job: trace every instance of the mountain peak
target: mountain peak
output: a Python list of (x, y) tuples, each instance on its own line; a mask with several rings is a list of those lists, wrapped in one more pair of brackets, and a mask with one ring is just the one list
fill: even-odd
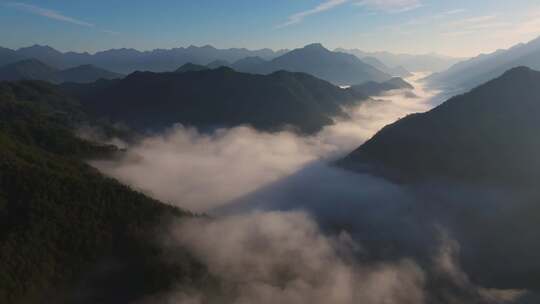
[(510, 75), (530, 73), (538, 73), (536, 72), (530, 68), (525, 66), (519, 66), (508, 70), (502, 75)]
[(46, 67), (52, 69), (54, 69), (41, 61), (37, 59), (31, 58), (28, 59), (24, 59), (20, 61), (13, 63), (7, 66), (35, 66)]
[(322, 50), (328, 50), (320, 43), (311, 43), (313, 44), (309, 44), (304, 47), (304, 49)]
[(42, 45), (34, 44), (34, 45), (27, 47), (20, 48), (16, 51), (20, 51), (24, 52), (27, 51), (35, 52), (40, 51), (38, 52), (56, 53), (60, 53), (60, 52), (53, 48), (47, 45)]
[(196, 71), (200, 71), (207, 70), (208, 68), (208, 67), (201, 65), (196, 64), (189, 62), (183, 65), (175, 71), (176, 73), (191, 72)]

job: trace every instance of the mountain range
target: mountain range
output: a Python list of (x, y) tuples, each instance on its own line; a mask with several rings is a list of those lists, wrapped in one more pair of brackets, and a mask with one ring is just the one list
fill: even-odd
[(412, 90), (415, 88), (410, 84), (399, 77), (395, 77), (385, 82), (375, 82), (371, 81), (359, 85), (355, 85), (350, 87), (351, 90), (356, 91), (369, 96), (375, 96), (380, 95), (387, 92), (397, 90)]
[(363, 57), (361, 60), (366, 63), (371, 65), (372, 66), (385, 73), (395, 77), (400, 77), (404, 78), (412, 76), (412, 74), (403, 67), (402, 66), (390, 67), (389, 67), (378, 59), (374, 57)]
[(310, 133), (318, 131), (324, 126), (332, 123), (335, 116), (346, 116), (343, 107), (367, 100), (368, 96), (357, 90), (342, 89), (328, 82), (304, 73), (280, 71), (267, 75), (258, 75), (238, 72), (226, 67), (211, 69), (191, 64), (182, 66), (179, 71), (166, 73), (136, 72), (120, 80), (102, 81), (90, 84), (65, 84), (63, 88), (81, 101), (84, 109), (96, 117), (109, 119), (114, 122), (122, 122), (137, 130), (158, 130), (179, 123), (204, 129), (248, 124), (260, 130), (277, 130), (289, 125), (303, 132)]
[(426, 80), (433, 86), (445, 88), (467, 90), (486, 82), (501, 75), (506, 71), (512, 68), (520, 66), (526, 66), (533, 69), (540, 69), (540, 37), (527, 43), (516, 45), (506, 50), (501, 50), (488, 54), (483, 54), (465, 61), (457, 63), (447, 70), (430, 76)]
[[(35, 46), (16, 50), (0, 49), (0, 63), (6, 63), (10, 69), (15, 65), (21, 65), (21, 60), (28, 66), (28, 62), (21, 58), (40, 61), (45, 65), (59, 69), (71, 69), (82, 66), (86, 68), (101, 69), (102, 74), (107, 70), (114, 71), (118, 73), (130, 73), (137, 71), (170, 72), (187, 63), (212, 68), (217, 68), (223, 66), (231, 67), (238, 71), (259, 74), (268, 74), (282, 70), (307, 73), (338, 85), (360, 84), (369, 81), (374, 81), (378, 82), (388, 80), (393, 76), (400, 76), (405, 77), (411, 75), (402, 68), (390, 69), (380, 62), (375, 63), (387, 72), (384, 72), (364, 62), (352, 55), (328, 50), (320, 44), (312, 44), (303, 48), (287, 51), (274, 52), (269, 50), (250, 51), (242, 49), (219, 50), (209, 46), (199, 48), (193, 47), (168, 50), (157, 50), (150, 52), (144, 52), (128, 49), (105, 51), (92, 55), (85, 53), (62, 53), (47, 46)], [(46, 73), (43, 67), (35, 67), (42, 72), (34, 74), (47, 74), (46, 77), (16, 77), (17, 72), (7, 72), (12, 76), (2, 78), (6, 80), (27, 79), (37, 79), (55, 82), (66, 81), (61, 77), (51, 72)], [(108, 77), (101, 78), (118, 78), (111, 73)], [(88, 77), (80, 80), (92, 79)], [(31, 70), (29, 66), (24, 69)]]
[(537, 135), (540, 125), (540, 73), (525, 67), (519, 67), (508, 71), (498, 78), (476, 88), (468, 93), (455, 97), (426, 113), (410, 115), (384, 128), (372, 138), (344, 159), (341, 163), (350, 168), (370, 171), (401, 181), (421, 181), (437, 179), (445, 179), (514, 185), (532, 183), (540, 178), (540, 139)]
[(454, 64), (461, 61), (463, 59), (441, 55), (433, 53), (416, 55), (410, 54), (397, 54), (386, 52), (368, 52), (357, 49), (351, 49), (337, 48), (335, 51), (347, 53), (354, 55), (363, 60), (366, 58), (374, 58), (385, 64), (387, 66), (393, 69), (402, 67), (408, 71), (415, 72), (436, 72), (445, 70)]
[(333, 52), (325, 48), (320, 44), (311, 44), (300, 49), (296, 49), (272, 60), (262, 66), (263, 73), (269, 73), (274, 71), (283, 70), (307, 73), (339, 85), (343, 85), (360, 84), (369, 81), (377, 81), (377, 82), (389, 80), (391, 76), (380, 71), (370, 65), (365, 63), (353, 55), (339, 52)]
[[(331, 82), (337, 85), (346, 85), (359, 84), (370, 81), (374, 81), (379, 82), (389, 80), (392, 76), (363, 61), (352, 55), (344, 53), (330, 51), (320, 44), (315, 43), (286, 53), (269, 61), (259, 57), (247, 57), (235, 62), (229, 66), (239, 71), (248, 73), (261, 74), (268, 74), (282, 70), (306, 73)], [(404, 76), (409, 76), (405, 70)]]
[(123, 75), (115, 73), (90, 65), (84, 65), (66, 69), (64, 70), (59, 70), (43, 63), (35, 59), (27, 59), (0, 67), (0, 81), (34, 80), (38, 80), (47, 81), (53, 83), (71, 82), (84, 83), (93, 82), (99, 79), (114, 79), (123, 77)]
[(360, 60), (353, 55), (337, 52), (332, 52), (320, 44), (311, 44), (301, 48), (293, 50), (283, 55), (270, 60), (266, 60), (256, 56), (243, 58), (231, 64), (225, 62), (213, 63), (207, 66), (209, 68), (215, 68), (218, 64), (232, 68), (237, 71), (248, 73), (265, 75), (282, 70), (306, 73), (339, 85), (361, 84), (369, 81), (380, 82), (388, 80), (394, 76), (405, 77), (412, 76), (409, 72), (402, 68), (398, 67), (394, 69), (389, 68), (381, 62), (376, 60), (369, 62)]
[(200, 47), (192, 46), (186, 48), (158, 49), (151, 51), (140, 51), (133, 49), (114, 49), (98, 52), (94, 54), (70, 52), (61, 52), (48, 46), (36, 45), (15, 50), (0, 47), (0, 66), (16, 62), (25, 59), (36, 59), (48, 65), (61, 69), (66, 69), (89, 64), (121, 74), (127, 74), (138, 70), (160, 72), (170, 71), (188, 62), (205, 65), (217, 60), (229, 62), (234, 62), (246, 57), (257, 56), (266, 59), (271, 59), (284, 54), (287, 50), (274, 51), (269, 49), (251, 50), (241, 48), (223, 49), (218, 49), (208, 45)]

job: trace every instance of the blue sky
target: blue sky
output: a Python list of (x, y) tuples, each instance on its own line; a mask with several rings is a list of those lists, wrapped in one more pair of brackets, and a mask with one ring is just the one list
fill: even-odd
[(46, 44), (62, 50), (87, 51), (93, 52), (110, 48), (131, 47), (143, 50), (209, 44), (219, 47), (237, 47), (258, 48), (269, 47), (274, 49), (299, 47), (312, 42), (320, 42), (330, 48), (340, 47), (357, 48), (370, 51), (381, 50), (404, 53), (424, 53), (433, 52), (456, 56), (470, 56), (503, 48), (540, 36), (540, 1), (536, 0), (310, 0), (200, 0), (193, 1), (177, 0), (103, 0), (81, 1), (66, 0), (12, 1), (0, 0), (0, 46), (15, 48), (36, 44)]

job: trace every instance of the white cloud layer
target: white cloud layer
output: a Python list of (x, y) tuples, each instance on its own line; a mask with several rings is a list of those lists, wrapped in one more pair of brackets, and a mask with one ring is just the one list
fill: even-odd
[[(424, 303), (424, 273), (413, 261), (406, 259), (383, 263), (358, 264), (353, 255), (358, 246), (346, 232), (334, 237), (325, 236), (314, 221), (303, 212), (266, 212), (225, 217), (214, 220), (202, 219), (183, 222), (174, 227), (174, 236), (172, 242), (188, 249), (208, 267), (209, 272), (222, 282), (222, 291), (217, 291), (220, 303), (246, 304), (250, 303), (271, 304), (275, 303), (288, 304), (301, 304), (305, 303), (320, 304), (330, 303), (339, 304), (367, 303), (376, 304), (417, 304)], [(147, 303), (208, 303), (211, 292), (199, 292), (171, 294)]]
[(399, 93), (380, 97), (378, 101), (363, 103), (349, 111), (350, 119), (341, 120), (312, 136), (304, 137), (288, 131), (273, 133), (260, 132), (249, 127), (240, 127), (219, 130), (211, 134), (202, 134), (195, 130), (178, 125), (164, 134), (148, 137), (128, 148), (125, 157), (119, 160), (93, 162), (92, 164), (104, 172), (140, 190), (165, 202), (194, 211), (207, 211), (240, 197), (296, 172), (312, 162), (340, 156), (351, 151), (374, 134), (384, 126), (411, 112), (419, 112), (427, 110), (431, 106), (425, 102), (430, 95), (422, 90), (420, 85), (415, 83), (417, 98), (409, 98)]

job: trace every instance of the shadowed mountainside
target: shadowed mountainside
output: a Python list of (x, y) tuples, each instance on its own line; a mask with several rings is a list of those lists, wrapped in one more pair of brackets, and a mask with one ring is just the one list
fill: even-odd
[(369, 96), (374, 96), (379, 95), (386, 92), (396, 90), (413, 90), (414, 88), (412, 85), (402, 79), (402, 78), (396, 77), (384, 82), (368, 82), (363, 84), (351, 86), (350, 88), (355, 91), (361, 92)]
[(53, 83), (61, 83), (65, 82), (86, 83), (93, 82), (99, 79), (114, 79), (123, 77), (122, 75), (104, 70), (91, 65), (84, 65), (71, 68), (64, 70), (59, 70), (34, 59), (30, 59), (21, 61), (1, 67), (0, 68), (0, 81), (36, 80), (46, 81)]
[(391, 76), (364, 62), (353, 55), (337, 52), (333, 52), (323, 47), (321, 44), (315, 43), (289, 52), (270, 61), (265, 61), (258, 58), (248, 58), (234, 64), (233, 67), (237, 68), (241, 71), (260, 74), (266, 74), (281, 70), (306, 73), (333, 83), (337, 85), (344, 85), (359, 84), (370, 81), (374, 81), (379, 82), (389, 80)]
[(341, 164), (349, 168), (362, 169), (368, 167), (376, 172), (406, 181), (423, 180), (434, 178), (447, 178), (461, 180), (470, 180), (517, 184), (530, 182), (540, 177), (540, 140), (537, 133), (540, 128), (540, 73), (524, 67), (520, 67), (508, 71), (502, 76), (475, 89), (468, 93), (453, 98), (427, 113), (410, 115), (384, 128), (371, 139), (344, 159)]
[(193, 126), (203, 129), (219, 127), (227, 127), (248, 124), (262, 130), (277, 130), (285, 126), (291, 126), (303, 132), (309, 133), (318, 131), (324, 126), (332, 123), (332, 117), (346, 115), (341, 108), (367, 99), (366, 95), (350, 90), (344, 90), (327, 82), (306, 74), (281, 71), (266, 75), (256, 75), (237, 72), (229, 68), (223, 67), (213, 70), (192, 71), (181, 73), (164, 73), (136, 72), (121, 80), (82, 85), (68, 84), (63, 87), (80, 99), (85, 110), (97, 117), (106, 118), (114, 122), (122, 122), (133, 128), (140, 130), (153, 130), (165, 128), (177, 123)]

